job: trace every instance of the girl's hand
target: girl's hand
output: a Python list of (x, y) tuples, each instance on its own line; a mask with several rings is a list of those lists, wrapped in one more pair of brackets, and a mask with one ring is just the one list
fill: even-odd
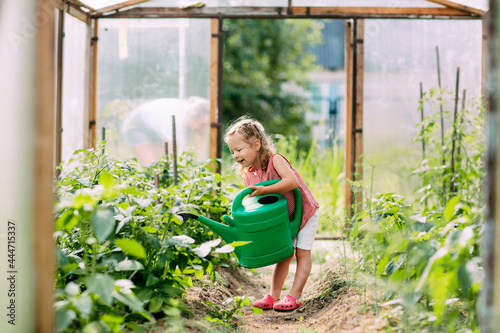
[(259, 196), (269, 193), (267, 191), (267, 187), (265, 186), (252, 186), (254, 185), (248, 187), (254, 190), (251, 194), (249, 194), (250, 197)]

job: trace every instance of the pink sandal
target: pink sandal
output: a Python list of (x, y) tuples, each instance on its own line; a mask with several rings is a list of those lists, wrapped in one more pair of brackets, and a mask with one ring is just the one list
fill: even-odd
[(295, 309), (299, 307), (302, 303), (302, 297), (298, 300), (297, 300), (293, 297), (289, 295), (286, 295), (283, 299), (279, 301), (274, 304), (273, 309), (277, 311), (290, 311)]
[(264, 297), (259, 300), (253, 302), (252, 306), (265, 310), (270, 309), (272, 309), (275, 302), (276, 302), (273, 297), (269, 294), (266, 294)]

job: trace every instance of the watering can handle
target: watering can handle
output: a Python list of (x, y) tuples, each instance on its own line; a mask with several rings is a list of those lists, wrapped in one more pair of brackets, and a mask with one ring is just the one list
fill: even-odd
[[(292, 221), (290, 226), (293, 240), (298, 232), (301, 223), (302, 217), (302, 200), (299, 189), (298, 187), (293, 190), (295, 199), (296, 207), (294, 217)], [(248, 187), (238, 193), (233, 202), (233, 208), (242, 206), (242, 202), (245, 197), (253, 192), (254, 190)], [(254, 186), (267, 186), (272, 185), (277, 183), (282, 179), (273, 179), (275, 180), (270, 180), (254, 184)]]

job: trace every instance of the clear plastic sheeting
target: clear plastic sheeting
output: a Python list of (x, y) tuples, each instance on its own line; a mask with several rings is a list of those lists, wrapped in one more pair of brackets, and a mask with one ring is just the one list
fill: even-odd
[(102, 139), (101, 134), (104, 127), (106, 144), (112, 154), (121, 159), (136, 157), (142, 165), (146, 165), (156, 161), (167, 151), (172, 154), (173, 144), (172, 115), (176, 116), (176, 137), (178, 154), (191, 148), (201, 162), (209, 157), (210, 104), (209, 99), (210, 93), (209, 84), (211, 20), (203, 19), (114, 19), (100, 21), (99, 32), (98, 117), (98, 140)]
[(327, 0), (293, 0), (291, 5), (295, 6), (326, 7), (399, 7), (425, 7), (429, 8), (434, 7), (443, 7), (443, 6), (429, 2), (425, 0), (339, 0), (335, 1)]
[(486, 11), (488, 10), (489, 6), (488, 0), (454, 0), (453, 2), (457, 3), (458, 4), (469, 6), (473, 8), (474, 8)]
[(121, 3), (127, 2), (124, 0), (84, 0), (80, 2), (92, 8), (97, 10), (98, 9), (103, 8)]
[(84, 111), (85, 89), (84, 85), (85, 65), (85, 53), (87, 28), (86, 24), (68, 14), (65, 14), (65, 32), (63, 56), (63, 67), (62, 122), (62, 160), (67, 161), (71, 156), (75, 150), (80, 149), (84, 147)]
[[(418, 167), (422, 159), (422, 144), (411, 140), (417, 136), (419, 130), (416, 126), (420, 121), (419, 102), (421, 81), (425, 92), (434, 87), (438, 87), (436, 46), (439, 48), (441, 75), (441, 86), (454, 94), (457, 67), (460, 67), (460, 99), (464, 88), (468, 99), (481, 96), (481, 63), (482, 21), (442, 20), (365, 20), (364, 53), (365, 58), (363, 130), (364, 160), (364, 179), (369, 180), (374, 164), (374, 192), (395, 192), (411, 197), (415, 184), (411, 177), (410, 167)], [(430, 107), (424, 107), (424, 114), (431, 113)]]
[[(209, 7), (260, 7), (273, 6), (284, 7), (288, 6), (288, 0), (276, 0), (272, 1), (264, 0), (208, 0), (204, 1), (182, 0), (152, 0), (133, 5), (136, 7), (175, 7), (179, 8), (204, 6)], [(329, 0), (292, 0), (292, 6), (329, 7), (430, 7), (444, 7), (426, 0), (339, 0), (335, 1)], [(84, 0), (83, 3), (95, 9), (100, 9), (109, 6), (127, 2), (124, 0)], [(488, 10), (488, 0), (454, 0), (455, 3), (470, 6), (477, 9)]]
[(194, 7), (265, 7), (269, 6), (274, 7), (284, 7), (288, 6), (288, 0), (275, 0), (271, 1), (265, 0), (213, 0), (199, 1), (177, 0), (152, 0), (137, 5), (136, 7), (175, 7), (179, 8)]

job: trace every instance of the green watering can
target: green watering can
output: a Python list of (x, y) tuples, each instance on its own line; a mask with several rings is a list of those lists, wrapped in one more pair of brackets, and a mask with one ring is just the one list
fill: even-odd
[[(228, 225), (219, 223), (202, 216), (192, 216), (196, 219), (210, 228), (220, 236), (228, 243), (236, 241), (251, 242), (242, 246), (236, 247), (234, 251), (238, 259), (240, 265), (250, 268), (254, 268), (272, 265), (290, 257), (293, 253), (293, 246), (292, 241), (298, 233), (302, 218), (302, 203), (299, 188), (293, 189), (296, 203), (296, 209), (294, 219), (289, 222), (287, 199), (281, 194), (270, 194), (243, 199), (255, 190), (246, 188), (235, 196), (232, 206), (233, 219), (226, 215), (222, 218)], [(278, 183), (280, 179), (256, 183), (255, 186), (266, 186)]]

